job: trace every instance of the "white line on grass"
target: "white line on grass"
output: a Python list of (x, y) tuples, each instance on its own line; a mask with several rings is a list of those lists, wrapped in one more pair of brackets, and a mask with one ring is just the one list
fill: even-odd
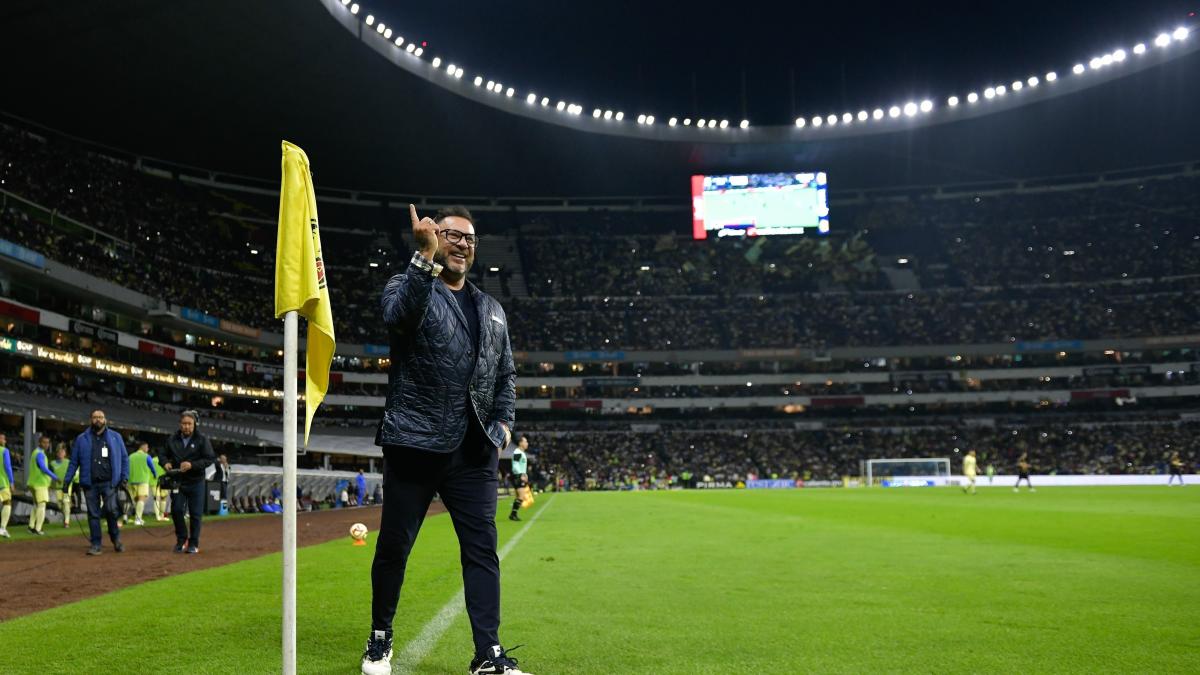
[[(408, 672), (416, 668), (432, 650), (445, 632), (464, 609), (464, 590), (460, 588), (455, 594), (424, 627), (420, 633), (406, 645), (400, 659), (399, 672)], [(539, 517), (545, 512), (553, 498), (552, 494), (546, 502), (521, 529), (508, 540), (498, 553), (498, 558), (502, 561)]]

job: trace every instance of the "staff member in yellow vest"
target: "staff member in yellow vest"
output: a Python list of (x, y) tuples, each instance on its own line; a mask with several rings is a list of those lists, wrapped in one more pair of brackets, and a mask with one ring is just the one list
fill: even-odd
[(139, 442), (136, 451), (129, 456), (130, 491), (135, 500), (135, 519), (134, 524), (139, 526), (144, 525), (143, 515), (146, 501), (150, 494), (150, 485), (152, 478), (157, 490), (157, 478), (159, 474), (150, 458), (148, 451), (149, 445), (145, 442)]
[(68, 447), (66, 443), (60, 441), (57, 445), (55, 450), (56, 458), (50, 461), (50, 465), (55, 476), (55, 480), (52, 485), (56, 499), (63, 517), (63, 526), (69, 528), (74, 488), (78, 483), (78, 474), (73, 483), (64, 486), (63, 482), (69, 465), (68, 452)]
[(28, 469), (26, 483), (33, 495), (35, 504), (34, 509), (30, 516), (29, 525), (30, 532), (37, 535), (45, 535), (43, 530), (46, 507), (49, 500), (49, 489), (51, 484), (57, 477), (51, 470), (47, 463), (47, 452), (51, 447), (51, 439), (43, 434), (39, 439), (38, 446), (33, 452), (31, 465)]
[(0, 431), (0, 537), (10, 538), (10, 535), (7, 530), (7, 525), (11, 515), (12, 487), (14, 483), (10, 453), (6, 444), (6, 435)]
[[(169, 490), (161, 488), (156, 481), (151, 491), (154, 496), (153, 506), (155, 511), (155, 520), (161, 522), (171, 520), (165, 514), (167, 510), (168, 501), (170, 494)], [(160, 477), (164, 474), (165, 470), (160, 461), (159, 455), (155, 454), (150, 458), (154, 469), (155, 475)]]

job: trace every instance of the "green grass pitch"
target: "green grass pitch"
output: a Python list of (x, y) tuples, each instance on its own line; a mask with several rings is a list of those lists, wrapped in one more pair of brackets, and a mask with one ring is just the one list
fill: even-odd
[[(627, 673), (1106, 672), (1200, 672), (1200, 488), (1196, 488), (1045, 488), (1033, 494), (986, 488), (971, 498), (954, 489), (573, 493), (542, 497), (523, 517), (543, 511), (503, 562), (503, 640), (527, 645), (513, 654), (536, 675), (601, 672)], [(148, 583), (0, 624), (0, 673), (43, 673), (73, 668), (90, 672), (249, 673), (279, 672), (280, 559), (275, 555)], [(299, 551), (299, 665), (302, 673), (354, 673), (369, 624), (371, 547), (351, 547), (348, 538)], [(413, 553), (396, 623), (397, 656), (461, 585), (456, 544), (447, 516), (429, 518)], [(470, 658), (470, 636), (465, 614), (458, 617), (421, 664), (395, 663), (395, 673), (464, 673)], [(525, 524), (500, 520), (501, 545)]]

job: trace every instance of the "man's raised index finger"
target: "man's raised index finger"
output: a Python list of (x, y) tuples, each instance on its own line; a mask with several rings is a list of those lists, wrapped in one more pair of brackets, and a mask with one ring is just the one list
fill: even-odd
[(420, 222), (418, 218), (417, 212), (414, 205), (410, 203), (410, 215), (413, 226), (417, 226)]

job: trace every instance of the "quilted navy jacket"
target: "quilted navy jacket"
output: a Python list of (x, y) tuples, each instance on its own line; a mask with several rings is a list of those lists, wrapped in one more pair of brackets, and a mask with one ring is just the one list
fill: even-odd
[[(442, 453), (452, 452), (462, 441), (469, 421), (477, 421), (494, 447), (500, 448), (505, 441), (501, 421), (512, 430), (515, 419), (515, 370), (504, 310), (495, 299), (466, 282), (479, 315), (479, 345), (470, 344), (468, 323), (450, 290), (432, 275), (410, 262), (406, 271), (391, 278), (384, 288), (381, 305), (383, 319), (390, 332), (391, 361), (385, 410), (375, 438), (376, 445), (395, 445)], [(469, 392), (466, 418), (450, 414)]]

